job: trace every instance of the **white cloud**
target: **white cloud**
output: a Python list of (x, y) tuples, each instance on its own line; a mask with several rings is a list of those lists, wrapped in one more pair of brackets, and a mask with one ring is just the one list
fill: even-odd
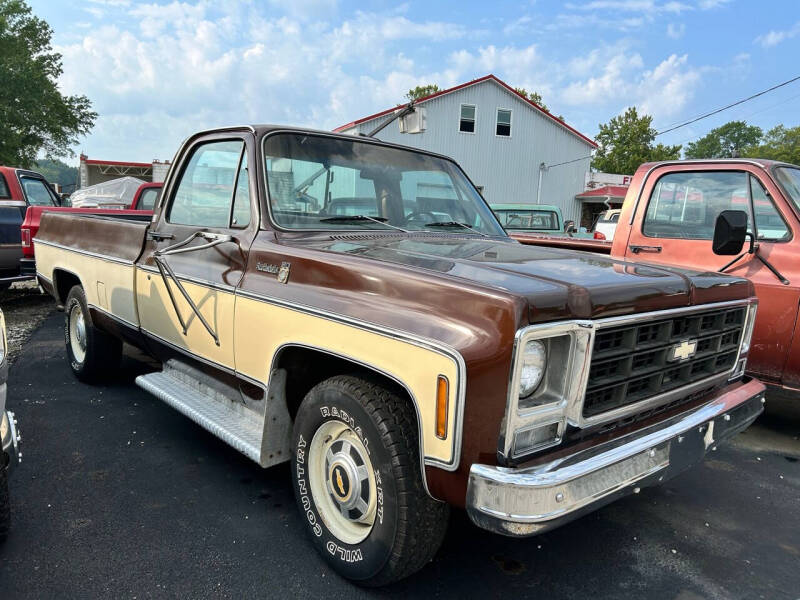
[(787, 30), (772, 30), (766, 34), (759, 36), (755, 39), (755, 42), (760, 44), (762, 47), (767, 48), (773, 47), (788, 39), (790, 39), (800, 34), (800, 20)]
[[(440, 21), (417, 21), (393, 11), (386, 14), (360, 13), (335, 25), (320, 21), (302, 21), (291, 14), (264, 15), (256, 5), (232, 5), (205, 0), (197, 4), (174, 1), (166, 5), (142, 4), (130, 7), (127, 20), (115, 19), (118, 25), (96, 26), (89, 31), (81, 31), (77, 41), (62, 44), (56, 49), (63, 54), (64, 73), (59, 81), (64, 92), (88, 95), (100, 117), (88, 141), (103, 140), (97, 147), (114, 145), (128, 149), (122, 159), (169, 157), (182, 137), (199, 128), (235, 123), (271, 122), (331, 128), (401, 101), (408, 88), (433, 81), (443, 86), (457, 83), (462, 74), (451, 69), (430, 73), (421, 72), (410, 56), (401, 53), (402, 39), (425, 45), (466, 36), (465, 27)], [(522, 51), (510, 60), (520, 60), (531, 51)]]
[(677, 114), (686, 106), (693, 96), (701, 77), (700, 72), (688, 65), (688, 55), (679, 56), (674, 54), (661, 62), (654, 70), (645, 72), (637, 86), (636, 97), (640, 98), (638, 104), (644, 113), (663, 117)]
[(715, 9), (730, 3), (733, 0), (701, 0), (698, 4), (699, 8), (703, 10), (708, 10)]
[(685, 33), (686, 28), (684, 23), (679, 24), (669, 23), (666, 30), (667, 36), (673, 39), (680, 39)]
[(531, 27), (533, 19), (530, 15), (524, 15), (506, 24), (503, 29), (504, 35), (514, 35), (527, 32)]
[(622, 50), (610, 55), (608, 49), (598, 49), (581, 61), (574, 61), (568, 66), (572, 73), (591, 73), (590, 77), (569, 83), (561, 93), (560, 98), (564, 103), (574, 106), (604, 106), (615, 104), (627, 106), (637, 105), (644, 113), (661, 116), (668, 116), (678, 113), (691, 99), (700, 80), (700, 71), (688, 65), (688, 56), (671, 55), (652, 69), (644, 69), (644, 62), (640, 54)]

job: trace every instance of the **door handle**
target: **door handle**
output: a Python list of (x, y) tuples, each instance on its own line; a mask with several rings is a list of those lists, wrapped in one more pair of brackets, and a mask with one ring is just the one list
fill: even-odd
[(630, 245), (629, 247), (631, 251), (635, 254), (642, 252), (660, 253), (662, 250), (661, 246), (634, 245), (633, 245)]
[(148, 230), (146, 236), (147, 240), (154, 241), (162, 241), (174, 239), (174, 234), (161, 233), (154, 231)]

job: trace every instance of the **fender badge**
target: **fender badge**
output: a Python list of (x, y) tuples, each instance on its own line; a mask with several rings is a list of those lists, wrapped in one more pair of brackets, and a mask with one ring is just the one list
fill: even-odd
[(274, 264), (259, 262), (258, 261), (255, 268), (259, 271), (277, 275), (277, 279), (279, 283), (287, 283), (289, 278), (290, 270), (290, 262), (282, 262), (280, 266)]
[(290, 271), (290, 262), (282, 262), (282, 263), (278, 272), (278, 276), (277, 278), (279, 282), (284, 284), (288, 282)]

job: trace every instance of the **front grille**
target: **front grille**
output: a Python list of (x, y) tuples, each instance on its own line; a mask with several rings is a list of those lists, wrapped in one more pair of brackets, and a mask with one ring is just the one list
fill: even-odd
[[(596, 334), (583, 408), (583, 418), (588, 418), (642, 401), (661, 393), (685, 386), (712, 376), (729, 371), (734, 367), (746, 316), (746, 307), (735, 307), (660, 319), (656, 317), (643, 323), (635, 323), (600, 329)], [(696, 342), (694, 353), (686, 359), (675, 358), (673, 350), (684, 342)]]

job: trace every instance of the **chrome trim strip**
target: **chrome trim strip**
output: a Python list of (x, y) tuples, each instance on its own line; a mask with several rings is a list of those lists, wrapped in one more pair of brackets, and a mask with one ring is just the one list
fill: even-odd
[[(210, 281), (178, 273), (176, 277), (180, 280), (225, 292), (233, 293), (237, 287)], [(137, 264), (136, 265), (137, 269), (151, 274), (160, 275), (160, 273), (157, 268), (146, 265)]]
[(463, 417), (466, 387), (466, 367), (463, 357), (454, 349), (435, 341), (397, 330), (391, 329), (312, 307), (264, 296), (243, 290), (237, 289), (235, 294), (242, 297), (278, 306), (299, 312), (316, 316), (402, 341), (414, 344), (421, 347), (438, 352), (453, 360), (456, 364), (458, 376), (458, 392), (456, 398), (456, 416), (454, 428), (453, 460), (449, 463), (430, 458), (425, 458), (425, 464), (451, 471), (457, 470), (460, 460), (462, 439)]
[(33, 240), (35, 244), (39, 244), (56, 248), (84, 255), (119, 264), (130, 265), (134, 265), (134, 261), (112, 256), (66, 246), (52, 241), (42, 240), (37, 237)]
[(754, 160), (740, 159), (688, 159), (690, 160), (668, 161), (658, 163), (649, 169), (643, 177), (629, 221), (629, 225), (633, 225), (638, 208), (644, 189), (649, 178), (653, 171), (662, 167), (689, 164), (745, 164), (755, 166), (767, 170), (766, 166)]

